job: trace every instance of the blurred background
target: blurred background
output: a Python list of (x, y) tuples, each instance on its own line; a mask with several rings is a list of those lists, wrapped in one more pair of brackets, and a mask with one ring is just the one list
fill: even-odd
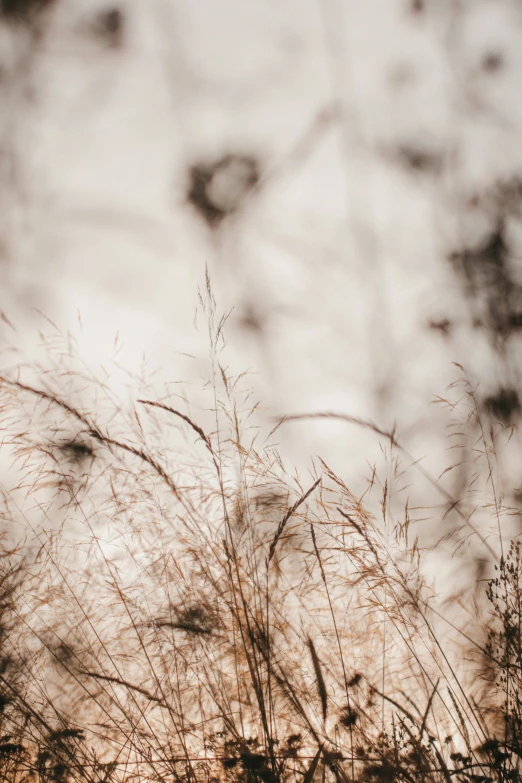
[[(220, 311), (230, 312), (226, 331), (228, 361), (236, 371), (247, 370), (262, 421), (275, 416), (330, 411), (369, 419), (382, 429), (394, 426), (407, 450), (437, 475), (454, 459), (448, 455), (448, 407), (432, 404), (463, 372), (452, 363), (460, 362), (474, 385), (486, 421), (505, 432), (518, 418), (522, 311), (522, 4), (517, 0), (124, 0), (2, 0), (0, 35), (0, 305), (4, 346), (17, 345), (26, 356), (39, 356), (40, 331), (74, 335), (85, 363), (93, 367), (110, 363), (116, 349), (119, 365), (138, 373), (145, 357), (157, 383), (198, 380), (202, 365), (183, 354), (200, 355), (204, 341), (192, 323), (207, 268)], [(303, 467), (317, 453), (357, 487), (379, 449), (375, 434), (335, 420), (289, 422), (277, 432), (284, 457)], [(518, 440), (513, 432), (503, 463), (507, 498), (516, 505), (521, 481)], [(462, 477), (450, 476), (448, 488), (457, 493)]]

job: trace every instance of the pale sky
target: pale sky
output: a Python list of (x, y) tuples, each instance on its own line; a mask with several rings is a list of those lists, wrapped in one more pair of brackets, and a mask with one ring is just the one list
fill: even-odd
[[(4, 25), (0, 31), (3, 168), (1, 187), (3, 252), (1, 308), (17, 327), (16, 341), (31, 355), (37, 354), (37, 330), (47, 328), (35, 308), (78, 337), (83, 358), (91, 365), (110, 362), (116, 332), (123, 345), (119, 363), (135, 371), (145, 354), (162, 379), (194, 381), (202, 371), (177, 353), (203, 354), (205, 341), (192, 327), (198, 289), (208, 266), (220, 309), (234, 308), (227, 331), (229, 360), (237, 370), (249, 369), (265, 416), (329, 410), (370, 418), (383, 428), (398, 422), (400, 434), (416, 457), (425, 457), (435, 470), (446, 465), (445, 418), (432, 402), (458, 374), (451, 362), (461, 361), (486, 396), (518, 382), (519, 335), (513, 332), (502, 352), (494, 348), (488, 328), (472, 326), (485, 305), (479, 293), (471, 307), (449, 254), (485, 244), (498, 222), (498, 186), (522, 175), (522, 6), (513, 0), (424, 0), (247, 0), (125, 0), (119, 4), (88, 0), (56, 0), (41, 21), (41, 35), (32, 42), (22, 29)], [(279, 433), (285, 455), (302, 465), (319, 453), (356, 482), (378, 449), (374, 436), (340, 425), (318, 422), (289, 425)], [(225, 159), (211, 197), (238, 208), (211, 225), (188, 199), (192, 167), (208, 171)], [(506, 223), (512, 278), (522, 280), (519, 252), (521, 225), (515, 209)], [(226, 155), (231, 162), (241, 156), (255, 167), (256, 186), (226, 170)]]

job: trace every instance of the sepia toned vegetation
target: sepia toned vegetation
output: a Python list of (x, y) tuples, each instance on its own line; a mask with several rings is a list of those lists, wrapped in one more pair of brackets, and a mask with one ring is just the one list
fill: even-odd
[[(509, 521), (517, 511), (504, 505), (492, 466), (515, 427), (487, 422), (462, 369), (445, 402), (453, 417), (448, 434), (474, 446), (459, 498), (452, 495), (402, 448), (398, 433), (387, 433), (371, 423), (345, 417), (347, 425), (369, 428), (382, 443), (383, 464), (370, 469), (366, 490), (358, 497), (326, 463), (318, 459), (307, 476), (291, 475), (278, 455), (273, 436), (288, 420), (278, 420), (264, 442), (244, 376), (231, 376), (224, 359), (224, 328), (208, 281), (199, 303), (210, 346), (207, 410), (198, 410), (178, 389), (159, 400), (137, 397), (128, 412), (112, 395), (109, 383), (75, 370), (70, 342), (49, 341), (54, 370), (19, 365), (1, 378), (3, 453), (17, 481), (3, 487), (4, 536), (1, 564), (0, 705), (0, 765), (3, 780), (73, 781), (168, 780), (256, 783), (331, 781), (515, 781), (521, 779), (522, 723), (520, 692), (522, 672), (520, 547)], [(463, 550), (476, 552), (477, 575), (440, 595), (423, 562), (440, 551), (456, 556)], [(428, 508), (409, 508), (406, 492), (412, 474), (438, 493), (439, 502)]]
[[(260, 84), (229, 81), (217, 73), (227, 36), (201, 72), (197, 15), (170, 38), (168, 12), (157, 17), (163, 43), (149, 77), (120, 115), (110, 113), (127, 85), (139, 83), (155, 45), (140, 43), (134, 9), (116, 3), (78, 10), (62, 28), (55, 0), (0, 0), (0, 22), (5, 50), (0, 79), (4, 104), (18, 117), (33, 111), (28, 126), (9, 119), (3, 132), (1, 191), (6, 194), (0, 253), (3, 263), (19, 264), (26, 236), (33, 232), (38, 265), (59, 251), (45, 231), (75, 225), (64, 259), (85, 246), (84, 226), (109, 228), (100, 240), (100, 279), (120, 289), (123, 277), (141, 307), (148, 292), (165, 291), (165, 312), (186, 298), (186, 278), (170, 277), (172, 256), (185, 254), (182, 231), (186, 223), (225, 280), (239, 286), (237, 328), (258, 346), (270, 385), (280, 383), (284, 361), (273, 363), (279, 315), (298, 313), (305, 338), (280, 344), (305, 355), (311, 374), (288, 362), (287, 377), (295, 388), (326, 371), (319, 360), (328, 345), (335, 374), (337, 347), (354, 344), (352, 388), (379, 399), (385, 422), (397, 400), (414, 409), (420, 345), (443, 352), (461, 333), (460, 356), (480, 344), (488, 383), (478, 387), (462, 364), (455, 364), (455, 380), (446, 390), (432, 389), (447, 426), (447, 451), (438, 476), (396, 428), (338, 411), (285, 410), (266, 425), (245, 373), (230, 368), (225, 351), (226, 316), (219, 315), (208, 275), (197, 313), (210, 352), (195, 362), (204, 378), (189, 388), (174, 377), (160, 394), (147, 373), (129, 378), (127, 399), (113, 391), (110, 373), (83, 366), (72, 336), (49, 324), (46, 361), (27, 364), (4, 351), (0, 379), (0, 779), (7, 781), (116, 783), (172, 780), (181, 783), (386, 783), (521, 781), (522, 777), (522, 605), (520, 527), (522, 489), (515, 490), (521, 405), (516, 355), (522, 322), (522, 280), (518, 274), (522, 181), (516, 154), (508, 166), (498, 148), (519, 149), (517, 115), (504, 116), (503, 75), (513, 80), (516, 45), (488, 40), (470, 52), (461, 43), (467, 11), (461, 3), (400, 2), (404, 29), (426, 31), (429, 22), (447, 44), (448, 80), (424, 88), (420, 75), (441, 72), (442, 57), (425, 60), (400, 42), (380, 78), (344, 66), (345, 57), (355, 64), (362, 16), (322, 3), (302, 42), (291, 19), (277, 46), (296, 55), (264, 68), (265, 38), (258, 42)], [(318, 456), (300, 473), (282, 459), (276, 440), (286, 427), (319, 420), (336, 424), (335, 437), (361, 429), (381, 447), (380, 458), (367, 464), (364, 487)], [(171, 117), (137, 102), (164, 79), (160, 105), (175, 103), (177, 130), (165, 132), (168, 155), (146, 158), (145, 147), (157, 148), (147, 123), (115, 170), (109, 166), (142, 116)], [(320, 24), (326, 67), (305, 71), (300, 118), (291, 132), (284, 131), (286, 105), (301, 81), (273, 84), (303, 69)], [(88, 199), (83, 172), (70, 192), (49, 160), (73, 169), (80, 158), (105, 182), (122, 188)], [(89, 75), (92, 63), (102, 63), (98, 79), (51, 90), (60, 73), (81, 62)], [(199, 92), (226, 108), (226, 119), (206, 111), (187, 122)], [(424, 198), (441, 210), (430, 231), (414, 225)], [(20, 300), (42, 305), (30, 274), (20, 274)], [(83, 287), (97, 255), (89, 245), (74, 271)], [(322, 176), (297, 182), (293, 199), (284, 188), (312, 161)], [(264, 254), (237, 240), (240, 226), (268, 244)], [(48, 105), (52, 106), (47, 159), (38, 136)], [(135, 255), (120, 247), (121, 266), (112, 265), (113, 237), (128, 238)], [(165, 229), (167, 239), (154, 268), (145, 252)], [(161, 220), (154, 220), (147, 193), (158, 193)], [(309, 329), (324, 301), (326, 329)], [(440, 300), (433, 299), (436, 259), (441, 264)], [(58, 282), (65, 268), (56, 264), (40, 276)], [(342, 151), (314, 162), (324, 142)], [(80, 133), (95, 116), (100, 136)], [(378, 163), (386, 187), (370, 187)], [(211, 13), (202, 30), (213, 40), (215, 22)], [(93, 287), (93, 313), (102, 313), (98, 289)], [(1, 326), (11, 338), (12, 325), (1, 310)], [(345, 20), (356, 35), (339, 38)], [(268, 280), (283, 294), (267, 298)], [(415, 329), (427, 340), (410, 346)], [(402, 123), (416, 101), (415, 121)], [(413, 49), (430, 49), (427, 34)], [(75, 100), (85, 92), (95, 109)], [(160, 174), (147, 189), (148, 169)], [(309, 282), (291, 289), (299, 273)], [(277, 100), (257, 112), (273, 91)], [(388, 312), (391, 287), (398, 301)], [(35, 160), (25, 161), (30, 139)], [(431, 107), (447, 91), (438, 113)], [(413, 415), (409, 435), (423, 417)], [(230, 71), (244, 70), (239, 56)]]

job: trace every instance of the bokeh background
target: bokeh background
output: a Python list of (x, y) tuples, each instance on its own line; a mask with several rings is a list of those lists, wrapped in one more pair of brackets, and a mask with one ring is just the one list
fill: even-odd
[[(383, 429), (396, 425), (401, 442), (436, 475), (452, 462), (447, 440), (448, 408), (433, 403), (465, 368), (487, 419), (505, 429), (519, 417), (520, 339), (522, 324), (522, 5), (516, 0), (140, 0), (3, 0), (0, 30), (0, 263), (3, 344), (39, 358), (42, 332), (74, 335), (87, 366), (110, 365), (116, 353), (119, 365), (138, 373), (145, 359), (159, 389), (163, 380), (197, 382), (203, 373), (199, 357), (205, 340), (192, 323), (207, 268), (219, 308), (230, 313), (227, 325), (228, 361), (237, 371), (248, 370), (260, 418), (327, 410), (370, 419)], [(318, 453), (357, 488), (379, 448), (375, 434), (334, 420), (289, 422), (277, 432), (281, 449), (288, 461), (304, 467)], [(515, 434), (502, 462), (508, 499), (518, 503), (519, 445)], [(452, 473), (447, 487), (456, 492), (462, 479)]]

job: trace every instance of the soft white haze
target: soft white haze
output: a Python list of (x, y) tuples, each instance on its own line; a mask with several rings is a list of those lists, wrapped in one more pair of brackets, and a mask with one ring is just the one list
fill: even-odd
[[(16, 27), (2, 26), (0, 54), (2, 117), (2, 309), (17, 328), (16, 338), (4, 325), (4, 337), (34, 356), (38, 345), (37, 329), (50, 330), (35, 308), (77, 337), (82, 356), (88, 365), (110, 364), (116, 333), (122, 343), (118, 363), (135, 372), (146, 354), (151, 369), (159, 366), (158, 395), (162, 379), (197, 381), (205, 366), (179, 356), (182, 351), (204, 356), (205, 339), (192, 328), (198, 290), (208, 267), (220, 309), (234, 308), (228, 323), (229, 360), (236, 370), (252, 369), (252, 386), (263, 405), (261, 416), (330, 410), (369, 418), (384, 428), (398, 421), (399, 433), (416, 457), (425, 457), (435, 472), (447, 465), (445, 414), (430, 403), (459, 375), (451, 361), (461, 361), (486, 396), (518, 381), (519, 337), (515, 332), (500, 352), (486, 329), (472, 326), (483, 300), (467, 301), (463, 282), (448, 259), (451, 252), (482, 245), (495, 226), (495, 187), (522, 172), (522, 6), (513, 0), (475, 0), (471, 2), (387, 0), (203, 0), (126, 0), (118, 5), (89, 0), (58, 0), (47, 9), (37, 41)], [(288, 424), (280, 430), (281, 447), (290, 460), (306, 466), (310, 454), (321, 454), (350, 480), (358, 482), (376, 453), (375, 436), (334, 422)], [(187, 199), (190, 166), (214, 163), (227, 154), (255, 158), (259, 179), (233, 214), (210, 227)], [(520, 279), (520, 222), (514, 213), (506, 226), (513, 276)], [(213, 198), (235, 201), (236, 172), (213, 183)], [(122, 11), (122, 29), (105, 29), (103, 13)], [(516, 465), (511, 468), (513, 487), (518, 485)]]

